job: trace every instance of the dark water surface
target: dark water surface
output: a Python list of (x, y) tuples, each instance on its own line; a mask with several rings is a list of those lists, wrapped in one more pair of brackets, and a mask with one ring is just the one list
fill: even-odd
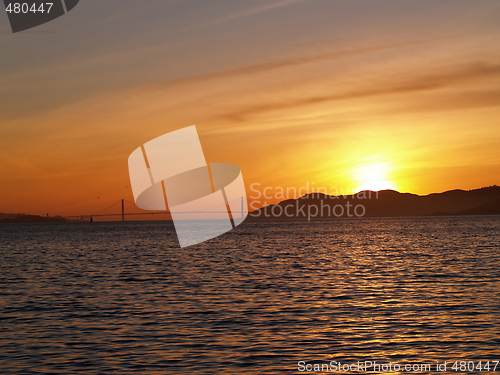
[(443, 360), (487, 361), (500, 360), (500, 217), (436, 217), (383, 219), (247, 222), (219, 238), (185, 249), (179, 249), (172, 224), (158, 222), (0, 225), (0, 374), (263, 374), (298, 373), (298, 362), (323, 363), (335, 360), (347, 363), (369, 360), (384, 363), (433, 363)]

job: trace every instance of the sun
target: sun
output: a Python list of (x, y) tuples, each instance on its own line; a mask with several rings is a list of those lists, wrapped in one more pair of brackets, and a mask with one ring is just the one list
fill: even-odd
[(389, 190), (396, 190), (396, 187), (392, 180), (390, 175), (391, 169), (388, 163), (369, 163), (371, 164), (366, 164), (354, 170), (353, 176), (356, 186), (356, 191), (370, 190), (372, 191)]

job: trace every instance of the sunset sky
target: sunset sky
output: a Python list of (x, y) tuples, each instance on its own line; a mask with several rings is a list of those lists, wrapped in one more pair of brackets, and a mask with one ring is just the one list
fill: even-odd
[(500, 183), (500, 0), (337, 1), (333, 0), (82, 0), (74, 10), (53, 22), (14, 35), (11, 31), (5, 11), (0, 13), (0, 212), (60, 215), (93, 214), (123, 198), (132, 201), (127, 162), (129, 154), (146, 141), (176, 129), (196, 124), (207, 161), (233, 163), (241, 168), (250, 198), (252, 183), (273, 187), (300, 187), (310, 185), (341, 188), (350, 193), (363, 189), (387, 189), (424, 194), (460, 188), (471, 189)]

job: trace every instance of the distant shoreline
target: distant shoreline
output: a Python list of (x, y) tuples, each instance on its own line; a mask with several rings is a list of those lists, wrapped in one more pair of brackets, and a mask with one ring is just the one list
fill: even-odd
[(2, 214), (9, 217), (0, 218), (0, 224), (4, 224), (27, 223), (63, 223), (70, 222), (62, 216), (51, 217), (49, 216), (45, 217), (37, 215), (25, 215), (21, 214), (14, 217), (13, 218), (14, 214)]
[[(398, 216), (374, 216), (352, 217), (316, 217), (310, 218), (310, 221), (329, 220), (335, 221), (336, 220), (353, 220), (376, 219), (399, 219), (422, 218), (443, 218), (447, 217), (454, 218), (461, 218), (470, 217), (474, 218), (485, 217), (500, 217), (500, 214), (450, 214), (446, 215), (424, 215), (416, 216), (418, 215)], [(12, 224), (85, 224), (89, 225), (93, 224), (112, 223), (155, 223), (174, 222), (171, 220), (131, 220), (123, 221), (119, 220), (115, 221), (110, 220), (106, 221), (96, 221), (92, 222), (86, 221), (52, 221), (48, 220), (42, 221), (19, 221), (9, 220), (11, 221), (1, 220), (0, 225), (3, 224), (7, 225)], [(281, 218), (271, 217), (257, 218), (249, 216), (245, 220), (246, 222), (275, 221), (308, 221), (308, 219), (303, 217)]]
[[(472, 190), (453, 190), (421, 196), (409, 193), (402, 193), (392, 190), (384, 190), (376, 192), (365, 191), (350, 195), (340, 196), (333, 196), (315, 192), (308, 194), (296, 199), (286, 199), (276, 204), (266, 205), (249, 213), (246, 220), (276, 220), (333, 218), (369, 218), (376, 217), (383, 218), (404, 217), (483, 216), (500, 215), (500, 187), (495, 185)], [(69, 217), (55, 216), (46, 216), (19, 214), (8, 214), (0, 213), (0, 224), (31, 223), (100, 222), (119, 222), (123, 220), (95, 220), (94, 215), (82, 215)], [(126, 220), (129, 221), (173, 221), (169, 218), (157, 220)], [(108, 216), (120, 217), (120, 214), (111, 214)], [(126, 217), (131, 218), (135, 215), (128, 213)]]

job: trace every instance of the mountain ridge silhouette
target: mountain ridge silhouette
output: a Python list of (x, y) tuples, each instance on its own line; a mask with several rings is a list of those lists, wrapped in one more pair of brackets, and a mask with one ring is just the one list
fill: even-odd
[[(332, 196), (321, 193), (310, 193), (296, 199), (289, 199), (276, 204), (263, 207), (250, 213), (249, 219), (278, 218), (307, 218), (308, 206), (315, 206), (319, 208), (328, 206), (331, 208), (336, 205), (346, 206), (348, 201), (352, 206), (361, 205), (365, 208), (364, 217), (393, 217), (416, 216), (465, 215), (490, 215), (500, 214), (500, 186), (494, 185), (487, 187), (470, 190), (455, 189), (439, 193), (433, 193), (426, 195), (419, 195), (411, 193), (401, 193), (394, 190), (384, 190), (376, 192), (366, 190), (352, 195)], [(319, 209), (320, 213), (309, 217), (351, 217), (345, 211), (343, 215), (326, 215), (327, 209)], [(286, 205), (292, 205), (294, 209), (289, 208), (286, 215), (285, 210)], [(281, 205), (281, 209), (273, 208)]]

